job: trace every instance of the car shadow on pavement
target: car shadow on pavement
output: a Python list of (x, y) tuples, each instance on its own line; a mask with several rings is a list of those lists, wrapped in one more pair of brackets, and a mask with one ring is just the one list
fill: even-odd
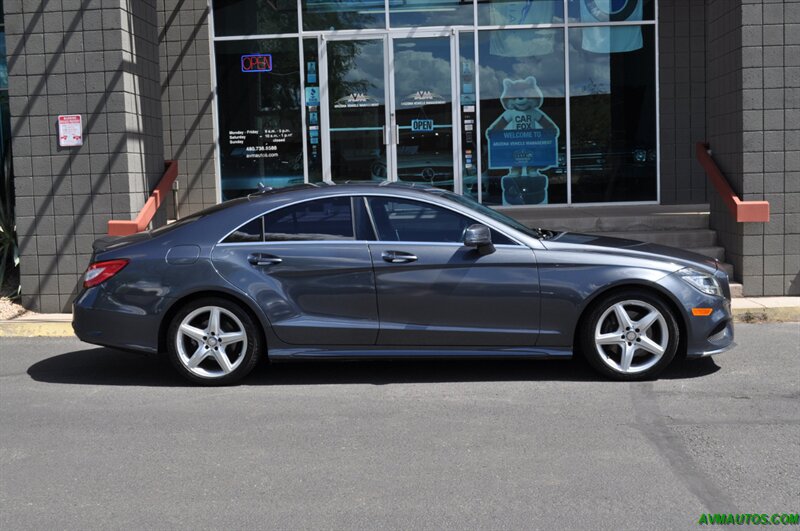
[[(475, 359), (421, 359), (417, 360), (309, 361), (262, 363), (242, 381), (243, 385), (387, 384), (404, 383), (550, 381), (574, 381), (579, 382), (606, 381), (581, 359), (565, 360)], [(150, 356), (104, 348), (91, 348), (58, 355), (38, 362), (29, 367), (27, 371), (31, 378), (39, 382), (89, 385), (150, 386), (189, 386), (162, 356)], [(684, 379), (701, 377), (720, 370), (711, 358), (689, 361), (677, 360), (658, 379)]]

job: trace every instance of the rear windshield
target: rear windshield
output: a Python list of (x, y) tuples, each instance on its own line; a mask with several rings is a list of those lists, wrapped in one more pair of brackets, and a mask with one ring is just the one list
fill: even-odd
[(205, 209), (167, 225), (152, 230), (151, 234), (155, 236), (166, 233), (195, 221), (204, 217), (225, 209), (239, 205), (250, 200), (252, 195), (255, 198), (302, 189), (317, 187), (317, 184), (303, 184), (276, 189), (268, 189), (262, 192), (256, 192), (250, 195), (228, 200)]
[(154, 236), (166, 233), (181, 227), (192, 223), (204, 217), (248, 201), (249, 197), (242, 197), (214, 205), (196, 213), (171, 223), (152, 230), (151, 233)]

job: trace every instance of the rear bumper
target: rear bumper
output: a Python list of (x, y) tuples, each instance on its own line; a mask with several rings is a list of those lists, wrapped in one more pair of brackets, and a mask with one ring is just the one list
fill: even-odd
[(158, 352), (158, 337), (160, 321), (160, 315), (148, 315), (143, 313), (140, 308), (105, 308), (95, 304), (97, 299), (95, 292), (102, 288), (91, 288), (82, 292), (73, 304), (73, 318), (72, 325), (76, 336), (84, 342), (116, 348), (152, 353)]

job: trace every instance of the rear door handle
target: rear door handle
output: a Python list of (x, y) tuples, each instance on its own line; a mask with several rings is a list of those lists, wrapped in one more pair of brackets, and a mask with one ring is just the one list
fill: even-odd
[(278, 264), (282, 262), (281, 258), (272, 255), (266, 254), (257, 253), (251, 254), (247, 257), (248, 262), (253, 265), (260, 266), (266, 266)]
[(401, 251), (383, 251), (382, 256), (383, 260), (390, 263), (407, 263), (416, 261), (418, 258), (416, 255), (409, 253)]

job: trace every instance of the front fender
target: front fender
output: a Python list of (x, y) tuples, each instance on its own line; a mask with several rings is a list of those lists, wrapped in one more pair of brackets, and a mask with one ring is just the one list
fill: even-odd
[(669, 274), (662, 269), (634, 263), (623, 265), (602, 260), (597, 254), (562, 251), (536, 251), (540, 274), (541, 319), (539, 340), (536, 346), (561, 347), (568, 347), (572, 345), (575, 331), (581, 316), (587, 307), (605, 293), (624, 286), (639, 286), (653, 289), (665, 294), (674, 304), (678, 301), (657, 282)]

